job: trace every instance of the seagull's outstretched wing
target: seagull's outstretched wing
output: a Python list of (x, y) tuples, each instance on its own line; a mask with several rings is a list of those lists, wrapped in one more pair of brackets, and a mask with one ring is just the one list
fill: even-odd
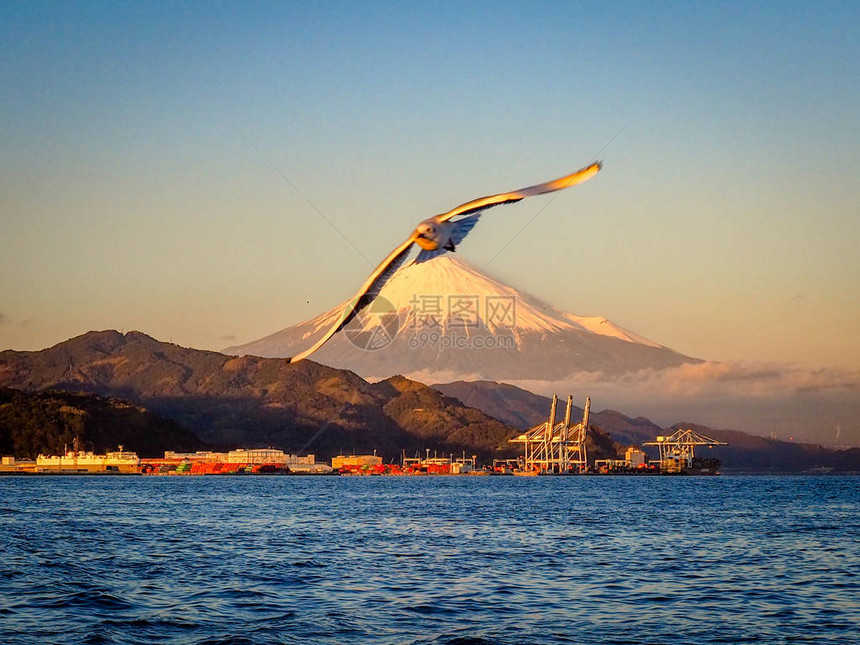
[[(599, 172), (603, 164), (598, 161), (571, 174), (552, 181), (511, 192), (479, 198), (463, 204), (448, 212), (434, 217), (438, 222), (445, 222), (457, 217), (461, 217), (451, 223), (453, 227), (450, 239), (454, 246), (458, 246), (475, 225), (480, 217), (484, 210), (495, 206), (517, 202), (527, 197), (560, 190), (585, 181)], [(447, 248), (441, 247), (434, 250), (422, 250), (416, 258), (415, 263), (421, 263), (448, 252)]]
[(295, 363), (305, 358), (317, 350), (346, 325), (363, 309), (373, 301), (390, 278), (404, 263), (415, 240), (415, 235), (413, 234), (390, 254), (374, 271), (345, 308), (339, 321), (335, 323), (325, 335), (310, 348), (286, 360), (290, 363)]
[(494, 206), (516, 202), (528, 197), (540, 194), (557, 191), (585, 181), (599, 172), (602, 166), (602, 162), (596, 162), (571, 174), (552, 181), (511, 192), (479, 198), (463, 204), (448, 212), (435, 217), (439, 222), (444, 222), (461, 215), (466, 215), (478, 212)]

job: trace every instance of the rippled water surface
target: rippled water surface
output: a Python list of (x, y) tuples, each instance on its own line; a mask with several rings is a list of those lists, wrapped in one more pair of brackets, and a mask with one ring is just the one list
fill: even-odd
[(544, 643), (860, 643), (860, 477), (736, 477), (713, 478), (295, 477), (0, 477), (0, 641), (7, 643)]

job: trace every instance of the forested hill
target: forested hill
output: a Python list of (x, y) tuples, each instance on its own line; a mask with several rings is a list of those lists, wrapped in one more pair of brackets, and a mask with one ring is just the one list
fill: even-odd
[(201, 449), (204, 443), (191, 432), (172, 421), (161, 418), (127, 401), (90, 394), (78, 394), (60, 391), (49, 391), (30, 393), (8, 388), (0, 388), (0, 453), (21, 458), (34, 458), (39, 454), (61, 454), (66, 446), (71, 449), (75, 437), (79, 439), (81, 449), (102, 453), (109, 450), (116, 450), (120, 444), (144, 457), (160, 456), (168, 449), (184, 451)]

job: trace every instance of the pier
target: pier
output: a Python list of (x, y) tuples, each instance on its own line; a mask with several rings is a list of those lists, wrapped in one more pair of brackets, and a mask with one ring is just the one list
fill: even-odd
[(696, 446), (703, 447), (724, 446), (729, 444), (696, 432), (691, 429), (680, 429), (668, 436), (658, 436), (655, 441), (646, 443), (642, 445), (658, 447), (659, 455), (659, 466), (662, 473), (669, 474), (717, 474), (720, 464), (719, 460), (711, 459), (700, 459), (695, 457), (694, 451)]
[(509, 443), (520, 443), (524, 445), (523, 473), (550, 474), (580, 474), (588, 471), (588, 461), (586, 440), (590, 407), (590, 398), (586, 397), (582, 420), (574, 426), (570, 426), (573, 403), (573, 395), (568, 395), (567, 406), (564, 421), (557, 424), (555, 420), (558, 400), (557, 394), (553, 396), (549, 417), (547, 421), (510, 440)]

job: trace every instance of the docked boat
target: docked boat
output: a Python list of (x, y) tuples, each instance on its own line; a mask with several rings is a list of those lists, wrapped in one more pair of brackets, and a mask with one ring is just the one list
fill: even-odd
[(97, 474), (101, 473), (128, 474), (135, 474), (139, 472), (140, 459), (135, 452), (125, 451), (123, 445), (119, 446), (117, 451), (111, 451), (104, 454), (96, 454), (92, 452), (79, 450), (76, 441), (74, 448), (61, 456), (39, 454), (36, 460), (35, 473), (72, 474)]

